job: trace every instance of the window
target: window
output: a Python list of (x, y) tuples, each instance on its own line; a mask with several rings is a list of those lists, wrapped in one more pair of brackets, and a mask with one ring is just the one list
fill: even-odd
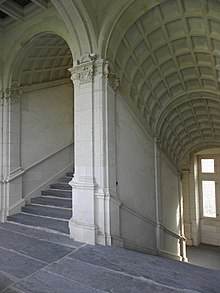
[(203, 204), (203, 216), (206, 217), (216, 217), (216, 202), (215, 185), (215, 181), (209, 181), (203, 180), (202, 182), (202, 186)]
[(202, 173), (214, 173), (214, 159), (201, 159), (201, 167)]

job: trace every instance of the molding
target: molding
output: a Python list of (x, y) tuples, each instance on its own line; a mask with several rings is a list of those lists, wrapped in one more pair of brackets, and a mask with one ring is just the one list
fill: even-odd
[(124, 248), (124, 239), (116, 235), (111, 235), (111, 245), (119, 247)]
[(126, 239), (122, 237), (124, 244), (124, 248), (127, 249), (136, 251), (141, 252), (146, 254), (157, 255), (158, 255), (157, 251), (156, 249), (152, 247), (144, 246), (140, 245), (133, 241)]
[(75, 176), (69, 183), (70, 186), (75, 189), (80, 189), (91, 190), (95, 190), (96, 185), (95, 178), (90, 176), (78, 176), (80, 177)]
[(172, 236), (179, 240), (182, 239), (184, 240), (185, 238), (186, 240), (185, 236), (180, 236), (182, 235), (178, 234), (172, 230), (168, 228), (162, 224), (159, 224), (160, 228), (164, 230), (163, 231), (171, 236)]
[(55, 155), (65, 149), (74, 144), (74, 141), (72, 141), (67, 144), (61, 147), (57, 150), (51, 153), (38, 161), (34, 163), (23, 169), (24, 173), (33, 168), (37, 165), (45, 161), (51, 157)]
[(83, 242), (89, 244), (95, 245), (97, 240), (97, 236), (98, 228), (95, 224), (90, 224), (78, 221), (72, 217), (69, 221), (70, 237), (76, 241)]
[(45, 82), (37, 84), (27, 85), (22, 86), (21, 88), (23, 93), (26, 93), (33, 92), (49, 88), (58, 86), (67, 85), (72, 85), (70, 78), (67, 78), (63, 79), (52, 81)]
[[(29, 170), (40, 164), (61, 151), (72, 145), (75, 142), (71, 141), (73, 142), (67, 144), (64, 146), (60, 148), (54, 152), (45, 157), (23, 169), (21, 167), (16, 170), (13, 170), (3, 182), (4, 183), (8, 183), (12, 181), (26, 173)], [(15, 174), (14, 176), (12, 175)]]
[(135, 110), (134, 105), (131, 101), (128, 100), (128, 96), (124, 92), (120, 90), (120, 86), (119, 88), (119, 94), (117, 95), (116, 104), (116, 109), (118, 108), (117, 101), (118, 100), (123, 104), (128, 112), (140, 128), (152, 142), (153, 144), (154, 142), (154, 138), (152, 130), (151, 131), (149, 127), (146, 122), (147, 121), (143, 121), (143, 117), (141, 117), (139, 112), (136, 112), (139, 110)]
[(21, 208), (25, 206), (25, 200), (23, 197), (22, 199), (18, 201), (18, 202), (14, 204), (10, 207), (9, 208), (9, 216), (13, 214), (19, 213), (21, 212)]
[(157, 226), (156, 222), (153, 220), (144, 216), (132, 209), (128, 207), (124, 204), (122, 203), (120, 207), (121, 207), (121, 209), (129, 213), (145, 222), (155, 227)]
[(163, 257), (174, 260), (181, 261), (183, 260), (182, 257), (167, 251), (162, 250), (161, 249), (159, 253), (158, 251), (158, 256), (162, 256)]
[(18, 178), (24, 174), (25, 173), (23, 169), (21, 167), (17, 169), (12, 171), (7, 177), (6, 180), (3, 181), (3, 183), (8, 183)]

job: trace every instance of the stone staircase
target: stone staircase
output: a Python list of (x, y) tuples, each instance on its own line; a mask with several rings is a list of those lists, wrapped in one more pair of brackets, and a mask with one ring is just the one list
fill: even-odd
[(31, 203), (23, 207), (20, 213), (9, 216), (7, 219), (8, 222), (13, 222), (13, 223), (27, 226), (36, 228), (42, 230), (62, 234), (69, 234), (68, 222), (72, 215), (72, 189), (68, 182), (72, 180), (73, 173), (69, 172), (66, 175), (66, 177), (60, 178), (59, 182), (50, 185), (50, 189), (45, 190), (41, 191), (41, 196), (37, 197), (31, 199)]

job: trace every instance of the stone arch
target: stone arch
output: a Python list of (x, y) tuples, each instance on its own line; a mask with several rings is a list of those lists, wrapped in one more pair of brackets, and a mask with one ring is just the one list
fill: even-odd
[(13, 78), (12, 78), (16, 62), (18, 62), (24, 52), (23, 50), (29, 46), (29, 44), (40, 36), (47, 34), (55, 35), (58, 36), (64, 40), (68, 46), (70, 50), (72, 55), (72, 59), (75, 60), (77, 55), (79, 55), (79, 45), (76, 40), (72, 40), (66, 29), (64, 22), (56, 16), (54, 16), (47, 20), (43, 19), (40, 26), (38, 23), (31, 26), (27, 29), (21, 32), (17, 37), (9, 46), (8, 55), (6, 56), (4, 70), (4, 84), (5, 88), (9, 88)]
[[(29, 195), (32, 188), (29, 184), (27, 177), (32, 175), (29, 171), (30, 165), (33, 171), (37, 162), (43, 160), (40, 167), (42, 173), (46, 171), (48, 159), (48, 166), (53, 164), (52, 160), (56, 157), (57, 151), (62, 152), (66, 152), (69, 159), (68, 165), (73, 163), (73, 89), (68, 69), (72, 66), (73, 60), (73, 56), (68, 39), (62, 31), (57, 34), (51, 29), (45, 30), (34, 28), (29, 35), (26, 30), (22, 35), (20, 46), (16, 46), (13, 51), (7, 64), (7, 82), (4, 89), (6, 94), (5, 110), (7, 110), (9, 119), (9, 127), (14, 129), (7, 134), (7, 141), (10, 142), (8, 157), (14, 159), (7, 171), (7, 176), (17, 170), (17, 177), (20, 182), (20, 189), (17, 190), (17, 195), (10, 195), (13, 199), (13, 205), (17, 208), (22, 197), (26, 198)], [(57, 166), (51, 170), (50, 178), (54, 177), (62, 167), (61, 160)], [(38, 179), (33, 179), (35, 187), (40, 186)], [(13, 188), (14, 180), (8, 184), (8, 189)], [(56, 133), (60, 131), (62, 135), (58, 137)], [(51, 156), (54, 152), (55, 157)], [(27, 171), (23, 171), (26, 167)]]
[(52, 2), (57, 10), (60, 14), (68, 29), (71, 39), (75, 39), (77, 41), (78, 45), (77, 59), (81, 61), (82, 56), (87, 55), (92, 52), (97, 52), (97, 44), (96, 37), (93, 26), (92, 22), (87, 13), (85, 8), (81, 2), (81, 1), (74, 2), (69, 0), (66, 1), (52, 0)]
[(33, 84), (68, 78), (69, 74), (68, 70), (72, 65), (72, 54), (69, 47), (67, 43), (63, 38), (56, 34), (48, 32), (44, 32), (36, 35), (29, 40), (30, 41), (25, 43), (17, 56), (12, 68), (10, 78), (10, 83), (13, 83), (13, 81), (17, 81), (18, 85), (23, 86), (27, 86)]

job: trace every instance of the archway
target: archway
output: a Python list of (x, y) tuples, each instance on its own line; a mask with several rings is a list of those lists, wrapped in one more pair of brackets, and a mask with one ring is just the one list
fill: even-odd
[[(72, 55), (69, 47), (65, 40), (56, 34), (46, 32), (37, 35), (25, 44), (20, 51), (14, 64), (11, 75), (11, 85), (8, 90), (8, 104), (10, 115), (10, 126), (12, 130), (9, 134), (10, 147), (9, 152), (10, 161), (8, 181), (8, 197), (9, 203), (8, 210), (8, 214), (12, 214), (16, 212), (28, 201), (33, 197), (39, 194), (40, 190), (65, 172), (73, 169), (73, 88), (68, 70), (72, 65)], [(18, 186), (16, 194), (12, 192), (15, 186)]]

